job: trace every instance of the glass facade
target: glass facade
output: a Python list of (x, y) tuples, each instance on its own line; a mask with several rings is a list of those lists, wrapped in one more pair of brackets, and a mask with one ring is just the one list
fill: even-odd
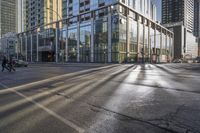
[(32, 61), (35, 62), (37, 61), (37, 34), (32, 34), (32, 52), (31, 50), (32, 54), (31, 52), (32, 56)]
[(77, 48), (77, 42), (78, 44), (77, 35), (77, 27), (72, 27), (74, 28), (69, 28), (68, 31), (68, 61), (71, 62), (77, 62), (78, 53)]
[[(104, 5), (100, 8), (95, 8), (91, 10), (92, 8), (84, 14), (74, 14), (75, 12), (83, 10), (72, 5), (77, 1), (71, 1), (71, 3), (65, 2), (72, 8), (70, 12), (66, 12), (69, 18), (63, 19), (62, 24), (57, 24), (56, 28), (52, 28), (46, 29), (42, 28), (37, 31), (20, 34), (22, 38), (22, 49), (20, 54), (24, 56), (29, 61), (66, 62), (96, 62), (103, 63), (107, 62), (111, 63), (124, 63), (147, 62), (156, 63), (169, 61), (173, 55), (173, 33), (158, 24), (136, 12), (130, 8), (126, 7), (121, 4), (117, 4), (112, 6), (109, 5), (110, 1), (102, 0), (104, 1), (91, 1), (92, 6), (96, 6), (95, 2), (105, 3), (107, 2), (108, 6)], [(32, 36), (32, 41), (27, 41), (26, 45), (25, 37), (30, 38), (30, 33)], [(84, 9), (84, 10), (88, 9), (85, 6), (89, 3), (84, 3)], [(71, 13), (75, 16), (69, 17)]]
[(43, 30), (39, 32), (38, 33), (38, 49), (37, 47), (38, 51), (38, 61), (43, 62), (51, 62), (55, 61), (55, 44), (56, 46), (55, 39), (56, 41), (55, 36), (56, 38), (55, 34), (55, 30), (53, 29), (46, 29), (48, 30)]
[(112, 62), (118, 62), (120, 63), (125, 62), (126, 58), (127, 50), (127, 44), (126, 46), (127, 40), (127, 35), (126, 30), (127, 32), (127, 27), (126, 27), (127, 25), (126, 18), (120, 15), (116, 15), (112, 17)]
[(133, 63), (137, 61), (137, 57), (138, 45), (137, 41), (138, 39), (138, 25), (135, 17), (131, 16), (133, 17), (130, 17), (129, 22), (129, 53), (128, 62), (132, 62)]
[(144, 44), (143, 48), (144, 60), (145, 62), (149, 62), (150, 61), (149, 52), (150, 54), (149, 47), (149, 29), (147, 21), (145, 21), (144, 30)]
[(107, 18), (104, 19), (106, 20), (100, 19), (101, 20), (96, 20), (94, 24), (94, 41), (95, 39), (94, 44), (94, 58), (95, 62), (107, 62), (108, 58), (107, 59), (108, 55), (108, 49), (107, 51), (108, 47), (108, 25)]
[(91, 47), (91, 25), (87, 25), (85, 26), (81, 26), (80, 29), (80, 41), (79, 48), (80, 46), (79, 50), (80, 52), (80, 56), (79, 58), (80, 62), (91, 62), (91, 49), (90, 51)]
[(23, 56), (21, 57), (23, 60), (27, 60), (26, 56), (27, 58), (27, 51), (26, 53), (27, 49), (26, 51), (27, 47), (26, 49), (27, 45), (26, 47), (27, 42), (26, 39), (27, 41), (26, 36), (22, 36), (21, 40), (22, 38), (22, 46), (21, 44), (22, 48), (21, 54)]
[(27, 38), (26, 42), (27, 40), (27, 46), (26, 44), (27, 48), (27, 61), (30, 62), (31, 62), (32, 58), (31, 60), (32, 56), (32, 47), (31, 43), (32, 39), (30, 34), (29, 36), (28, 34)]
[(58, 61), (61, 62), (65, 62), (66, 58), (66, 46), (67, 32), (66, 26), (63, 27), (65, 28), (61, 28), (59, 36), (58, 51)]

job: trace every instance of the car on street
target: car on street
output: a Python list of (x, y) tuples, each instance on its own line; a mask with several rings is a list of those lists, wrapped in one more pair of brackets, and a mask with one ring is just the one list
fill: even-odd
[(180, 59), (175, 59), (171, 62), (176, 63), (181, 63), (184, 62)]
[(197, 57), (195, 60), (196, 63), (200, 63), (200, 57)]
[(16, 60), (18, 59), (14, 60), (13, 59), (15, 66), (16, 67), (28, 67), (28, 62), (21, 60)]

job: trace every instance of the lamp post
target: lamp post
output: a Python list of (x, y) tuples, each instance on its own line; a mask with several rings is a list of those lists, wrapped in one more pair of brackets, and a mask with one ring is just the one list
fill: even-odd
[(106, 58), (107, 54), (106, 55), (107, 51), (107, 48), (105, 43), (104, 48), (104, 59), (105, 63), (104, 61), (105, 65), (107, 61), (107, 56)]
[[(45, 8), (48, 10), (50, 10), (54, 12), (57, 16), (56, 29), (56, 51), (55, 55), (56, 53), (55, 59), (56, 57), (56, 62), (58, 62), (58, 50), (59, 37), (58, 30), (59, 32), (58, 28), (59, 30), (59, 25), (58, 18), (58, 16), (61, 21), (62, 19), (63, 18), (59, 15), (58, 10), (58, 0), (57, 1), (57, 11), (54, 10), (50, 8)], [(61, 37), (61, 41), (63, 42), (62, 38), (62, 34)], [(60, 53), (59, 55), (64, 56), (64, 54), (61, 55)], [(60, 52), (61, 52), (61, 51), (60, 50)], [(63, 60), (63, 59), (62, 58), (62, 60)]]
[(50, 10), (54, 12), (55, 14), (56, 12), (57, 18), (57, 22), (58, 20), (58, 16), (61, 21), (62, 18), (57, 11), (54, 10), (50, 8), (45, 8), (48, 10)]

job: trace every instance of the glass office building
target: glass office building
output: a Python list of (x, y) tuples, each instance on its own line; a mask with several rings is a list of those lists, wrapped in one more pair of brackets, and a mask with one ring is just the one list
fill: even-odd
[[(171, 60), (173, 56), (173, 33), (147, 17), (134, 10), (133, 6), (128, 5), (134, 3), (124, 0), (119, 1), (113, 0), (63, 0), (63, 11), (62, 13), (63, 19), (56, 23), (51, 23), (48, 25), (56, 25), (57, 28), (46, 29), (40, 28), (18, 34), (18, 50), (20, 57), (28, 61), (37, 61), (41, 62), (45, 61), (56, 62), (82, 62), (87, 63), (91, 62), (104, 63), (106, 62), (111, 63), (125, 63), (148, 62), (167, 62)], [(40, 54), (40, 51), (45, 49), (46, 53)]]
[(16, 32), (16, 21), (17, 23), (16, 18), (16, 1), (14, 0), (0, 0), (0, 38), (5, 34), (9, 32)]

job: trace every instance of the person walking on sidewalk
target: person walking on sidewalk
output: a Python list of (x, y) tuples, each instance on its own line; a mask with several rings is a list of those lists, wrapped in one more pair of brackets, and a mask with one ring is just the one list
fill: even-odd
[(10, 73), (13, 69), (13, 71), (16, 71), (14, 67), (14, 60), (13, 62), (12, 58), (11, 56), (8, 64)]
[(3, 57), (2, 66), (2, 71), (3, 73), (4, 69), (7, 69), (9, 72), (9, 68), (7, 66), (7, 60), (5, 56)]

